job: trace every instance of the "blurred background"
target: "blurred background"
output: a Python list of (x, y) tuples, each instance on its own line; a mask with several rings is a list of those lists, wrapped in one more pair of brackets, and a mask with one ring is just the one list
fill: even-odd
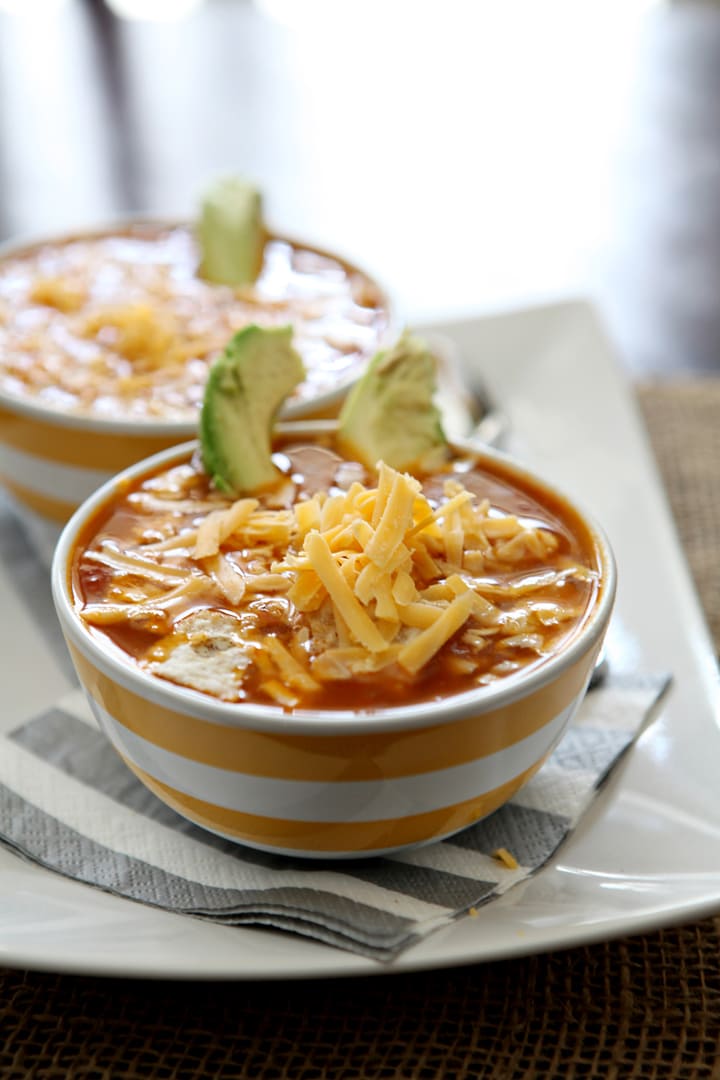
[(241, 172), (261, 185), (272, 225), (348, 255), (391, 287), (408, 322), (472, 315), (572, 295), (589, 295), (597, 302), (631, 377), (711, 372), (720, 365), (720, 5), (637, 0), (304, 0), (0, 0), (0, 235), (3, 239), (97, 223), (126, 212), (192, 217), (204, 184), (221, 172)]

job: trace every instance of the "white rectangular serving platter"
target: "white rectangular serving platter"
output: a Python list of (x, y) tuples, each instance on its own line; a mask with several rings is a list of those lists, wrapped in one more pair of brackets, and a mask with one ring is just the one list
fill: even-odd
[[(593, 310), (579, 300), (431, 327), (456, 342), (470, 375), (482, 381), (507, 415), (511, 431), (505, 447), (577, 499), (604, 524), (618, 557), (620, 584), (607, 652), (613, 671), (671, 672), (675, 683), (654, 724), (643, 734), (574, 834), (537, 876), (479, 912), (436, 932), (389, 964), (380, 964), (302, 938), (267, 930), (223, 927), (145, 907), (53, 875), (0, 848), (0, 966), (121, 977), (261, 980), (369, 975), (478, 963), (638, 933), (720, 911), (720, 688), (715, 657), (633, 396)], [(67, 677), (27, 610), (27, 604), (0, 561), (0, 647), (3, 703), (0, 730), (6, 730), (54, 702), (68, 687)]]

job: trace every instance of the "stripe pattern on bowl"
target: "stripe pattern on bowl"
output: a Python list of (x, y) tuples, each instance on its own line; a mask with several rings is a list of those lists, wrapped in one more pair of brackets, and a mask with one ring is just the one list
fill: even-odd
[(66, 426), (33, 416), (13, 412), (0, 408), (0, 481), (13, 495), (16, 501), (52, 522), (64, 523), (85, 498), (116, 473), (143, 458), (183, 441), (183, 432), (160, 436), (150, 436), (97, 431), (91, 428)]
[(447, 836), (488, 815), (512, 796), (540, 766), (557, 743), (582, 698), (592, 664), (592, 649), (554, 680), (525, 698), (483, 714), (408, 730), (344, 735), (284, 734), (211, 722), (147, 701), (109, 677), (72, 646), (73, 659), (96, 717), (124, 761), (155, 794), (186, 818), (225, 837), (278, 853), (331, 857), (380, 854)]

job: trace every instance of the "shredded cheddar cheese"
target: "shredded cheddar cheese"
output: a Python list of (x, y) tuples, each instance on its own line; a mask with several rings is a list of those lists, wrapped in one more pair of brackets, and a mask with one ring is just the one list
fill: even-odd
[(386, 646), (386, 642), (370, 616), (360, 603), (344, 577), (323, 536), (318, 532), (310, 532), (306, 538), (304, 547), (310, 558), (312, 568), (330, 596), (336, 611), (342, 618), (356, 639), (371, 652), (382, 651)]
[(245, 498), (238, 500), (227, 510), (220, 510), (212, 511), (199, 526), (193, 554), (194, 559), (198, 559), (217, 554), (223, 542), (246, 522), (258, 505), (258, 500)]
[(469, 618), (474, 606), (474, 593), (469, 588), (464, 594), (455, 598), (439, 615), (436, 620), (408, 643), (401, 651), (398, 657), (399, 663), (407, 670), (414, 673), (424, 666), (442, 646)]
[(504, 847), (500, 847), (493, 852), (493, 857), (503, 864), (507, 869), (514, 870), (518, 869), (519, 865), (515, 857)]

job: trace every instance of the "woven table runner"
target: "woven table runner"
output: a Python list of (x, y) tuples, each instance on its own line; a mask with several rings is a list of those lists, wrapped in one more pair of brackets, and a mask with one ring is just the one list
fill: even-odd
[(717, 651), (720, 652), (720, 379), (707, 378), (668, 383), (645, 384), (638, 389), (638, 399), (646, 422), (670, 504), (674, 514), (680, 540), (689, 564)]
[[(246, 985), (130, 982), (0, 970), (0, 1080), (85, 1078), (95, 1080), (139, 1080), (150, 1077), (190, 1080), (203, 1077), (314, 1078), (333, 1077), (426, 1080), (436, 1077), (498, 1080), (596, 1077), (617, 1080), (720, 1078), (720, 917), (643, 936), (511, 961), (380, 979)], [(638, 395), (692, 572), (718, 649), (720, 640), (720, 379), (641, 386)]]

